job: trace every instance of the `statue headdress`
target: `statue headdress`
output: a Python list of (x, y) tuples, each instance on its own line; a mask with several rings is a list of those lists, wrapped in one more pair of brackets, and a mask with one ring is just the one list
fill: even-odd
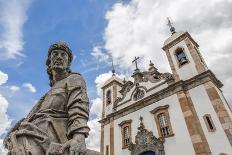
[(48, 55), (46, 63), (47, 67), (47, 72), (49, 76), (50, 84), (51, 87), (54, 83), (54, 81), (52, 79), (52, 74), (50, 64), (51, 62), (50, 57), (53, 50), (60, 49), (64, 51), (68, 54), (69, 58), (69, 64), (67, 70), (70, 73), (71, 72), (70, 67), (71, 62), (73, 59), (73, 55), (71, 50), (66, 42), (62, 41), (59, 41), (55, 43), (50, 46), (48, 50)]

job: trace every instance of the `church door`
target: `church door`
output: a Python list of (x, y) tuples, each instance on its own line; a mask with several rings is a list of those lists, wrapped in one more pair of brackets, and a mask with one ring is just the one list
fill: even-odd
[(147, 151), (140, 154), (141, 155), (155, 155), (155, 152), (151, 151)]

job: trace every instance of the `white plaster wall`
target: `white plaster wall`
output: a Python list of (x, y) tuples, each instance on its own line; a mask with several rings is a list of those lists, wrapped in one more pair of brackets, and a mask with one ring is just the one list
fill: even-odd
[(131, 153), (126, 149), (121, 149), (122, 145), (121, 140), (121, 128), (117, 125), (120, 123), (125, 120), (133, 119), (132, 120), (132, 142), (135, 143), (135, 137), (137, 133), (137, 127), (138, 129), (140, 123), (139, 118), (141, 115), (144, 119), (143, 120), (145, 126), (148, 130), (152, 131), (154, 135), (158, 138), (158, 133), (157, 128), (153, 114), (150, 113), (150, 111), (159, 106), (169, 105), (169, 109), (168, 109), (172, 126), (173, 131), (175, 135), (172, 137), (166, 138), (164, 143), (165, 149), (165, 154), (168, 155), (176, 155), (180, 154), (193, 155), (195, 154), (194, 151), (190, 137), (186, 126), (182, 111), (181, 110), (177, 95), (173, 95), (167, 98), (166, 98), (144, 108), (127, 115), (118, 119), (114, 121), (115, 123), (115, 129), (114, 127), (115, 135), (115, 155), (128, 155)]
[[(189, 90), (190, 96), (193, 102), (194, 107), (198, 116), (205, 135), (213, 155), (218, 155), (218, 154), (223, 152), (231, 155), (232, 153), (232, 149), (224, 131), (220, 122), (210, 100), (204, 87), (202, 85)], [(214, 132), (208, 132), (208, 130), (203, 118), (203, 116), (206, 114), (210, 114), (214, 124), (216, 128), (216, 131)]]
[[(186, 80), (191, 78), (198, 74), (197, 70), (196, 69), (195, 64), (191, 55), (188, 49), (184, 40), (182, 41), (170, 48), (169, 52), (170, 52), (171, 57), (173, 61), (174, 66), (181, 80)], [(179, 66), (177, 62), (177, 59), (175, 55), (175, 50), (179, 47), (184, 48), (184, 51), (189, 61), (189, 63), (188, 64), (184, 64), (183, 66), (179, 68)]]
[(103, 155), (105, 155), (106, 151), (106, 146), (109, 145), (109, 150), (110, 148), (110, 124), (108, 124), (104, 126), (104, 151)]

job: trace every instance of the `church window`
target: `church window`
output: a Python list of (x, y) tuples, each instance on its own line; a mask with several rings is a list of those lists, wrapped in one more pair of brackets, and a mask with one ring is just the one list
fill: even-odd
[(171, 125), (168, 109), (169, 105), (164, 105), (166, 106), (162, 106), (158, 107), (151, 111), (151, 112), (154, 116), (158, 131), (160, 137), (165, 137), (165, 138), (169, 137), (174, 136)]
[(167, 117), (164, 113), (160, 113), (158, 116), (159, 123), (162, 136), (164, 137), (170, 135), (169, 125), (168, 122)]
[(131, 142), (131, 124), (132, 120), (127, 120), (122, 122), (118, 125), (122, 128), (121, 129), (122, 145), (123, 150), (124, 149), (128, 147)]
[(112, 99), (111, 98), (111, 90), (108, 90), (106, 94), (106, 103), (107, 105), (111, 104), (112, 100), (111, 102)]
[(188, 60), (183, 49), (184, 48), (178, 48), (175, 53), (179, 66), (181, 66), (187, 63), (188, 61)]
[(209, 132), (213, 132), (216, 131), (215, 125), (214, 124), (211, 118), (210, 114), (207, 114), (203, 116), (205, 123)]

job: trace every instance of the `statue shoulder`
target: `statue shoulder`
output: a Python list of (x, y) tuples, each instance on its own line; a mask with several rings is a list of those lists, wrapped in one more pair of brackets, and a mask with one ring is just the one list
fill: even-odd
[(68, 76), (67, 81), (67, 86), (70, 90), (70, 88), (73, 89), (71, 88), (82, 87), (86, 87), (86, 85), (84, 79), (80, 73), (70, 73), (72, 74)]

